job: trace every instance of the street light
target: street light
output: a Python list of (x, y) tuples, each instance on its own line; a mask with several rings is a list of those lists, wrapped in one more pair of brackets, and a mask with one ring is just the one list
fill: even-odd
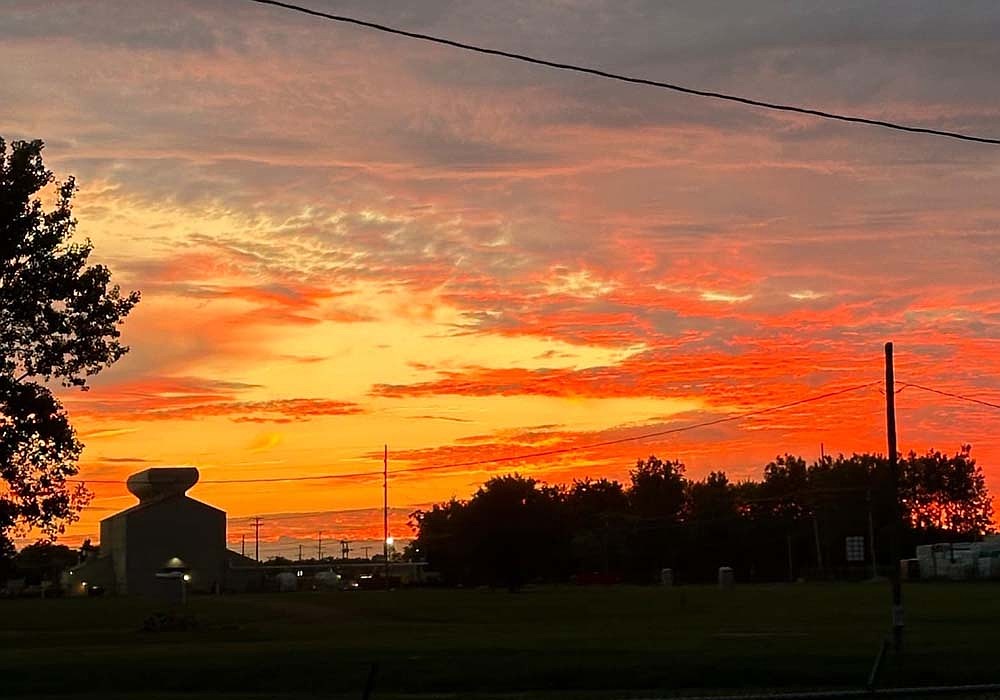
[(389, 577), (390, 573), (390, 561), (393, 549), (394, 542), (394, 538), (390, 535), (385, 538), (383, 570), (383, 574), (385, 589), (389, 591), (390, 585)]

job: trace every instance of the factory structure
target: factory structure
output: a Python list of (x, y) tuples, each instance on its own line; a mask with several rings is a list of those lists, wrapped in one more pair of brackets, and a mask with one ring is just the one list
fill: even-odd
[(227, 523), (226, 512), (185, 495), (200, 479), (197, 468), (152, 468), (132, 475), (127, 481), (127, 489), (139, 499), (139, 503), (101, 521), (99, 551), (65, 574), (64, 583), (69, 594), (84, 595), (98, 591), (114, 595), (173, 597), (190, 592), (199, 593), (240, 592), (258, 587), (261, 577), (255, 561), (228, 550), (226, 537)]
[[(346, 541), (342, 560), (314, 562), (273, 561), (264, 564), (228, 549), (226, 512), (188, 496), (186, 492), (197, 484), (200, 472), (194, 467), (176, 468), (150, 468), (132, 475), (127, 481), (127, 488), (140, 502), (101, 521), (99, 548), (84, 547), (80, 563), (62, 575), (62, 589), (70, 595), (122, 595), (183, 600), (188, 594), (366, 588), (430, 584), (440, 579), (421, 562), (347, 559)], [(1000, 580), (1000, 535), (977, 542), (930, 544), (916, 547), (916, 557), (899, 561), (902, 577), (911, 580)], [(732, 569), (720, 569), (720, 585), (731, 585)], [(672, 573), (668, 568), (663, 573), (664, 583), (672, 582)]]
[(422, 562), (387, 562), (375, 560), (346, 560), (316, 563), (296, 562), (262, 564), (227, 548), (227, 513), (190, 497), (186, 493), (199, 481), (198, 469), (190, 468), (151, 468), (132, 475), (127, 481), (127, 488), (140, 502), (101, 521), (99, 547), (84, 550), (86, 558), (62, 576), (62, 588), (70, 595), (104, 595), (154, 597), (180, 601), (190, 594), (364, 588), (419, 584), (429, 581)]

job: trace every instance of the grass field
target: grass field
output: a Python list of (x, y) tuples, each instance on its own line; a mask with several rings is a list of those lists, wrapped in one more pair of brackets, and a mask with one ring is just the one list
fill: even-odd
[[(0, 600), (0, 670), (5, 695), (133, 696), (137, 693), (189, 694), (193, 697), (293, 697), (305, 695), (359, 697), (372, 662), (379, 662), (375, 697), (508, 694), (541, 697), (559, 690), (572, 696), (736, 689), (857, 687), (863, 685), (890, 618), (887, 584), (743, 586), (724, 591), (711, 587), (537, 588), (516, 594), (485, 590), (406, 590), (378, 592), (274, 594), (192, 599), (184, 612), (198, 621), (196, 629), (141, 632), (143, 620), (163, 606), (128, 599)], [(901, 659), (888, 661), (883, 681), (891, 685), (990, 682), (1000, 681), (996, 655), (1000, 642), (1000, 585), (914, 585), (907, 588), (907, 651)]]

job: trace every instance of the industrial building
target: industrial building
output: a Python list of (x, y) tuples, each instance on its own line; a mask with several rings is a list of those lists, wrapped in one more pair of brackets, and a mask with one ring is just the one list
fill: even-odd
[(959, 580), (982, 579), (1000, 579), (1000, 537), (986, 537), (982, 542), (944, 543), (916, 546), (916, 559), (907, 560), (903, 567), (904, 575), (910, 578), (917, 578), (926, 580), (939, 579)]
[(139, 503), (101, 521), (99, 552), (67, 573), (65, 582), (70, 593), (80, 596), (100, 590), (114, 595), (173, 597), (191, 592), (245, 591), (260, 582), (254, 561), (229, 550), (226, 543), (226, 512), (187, 496), (186, 492), (197, 483), (200, 474), (196, 468), (152, 468), (132, 475), (127, 481), (127, 489), (139, 499)]

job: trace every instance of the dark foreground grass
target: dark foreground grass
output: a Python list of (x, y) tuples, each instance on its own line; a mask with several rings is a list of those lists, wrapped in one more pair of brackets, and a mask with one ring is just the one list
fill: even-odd
[[(406, 590), (382, 592), (274, 594), (192, 599), (185, 612), (198, 622), (196, 629), (153, 633), (140, 631), (144, 618), (163, 607), (132, 599), (87, 599), (0, 601), (0, 669), (6, 694), (25, 696), (83, 694), (189, 693), (200, 698), (234, 694), (359, 696), (372, 662), (379, 665), (376, 696), (503, 693), (681, 691), (856, 687), (863, 685), (889, 621), (889, 596), (887, 584), (744, 586), (725, 591), (713, 587), (643, 588), (540, 588), (515, 594), (483, 590)], [(906, 655), (888, 661), (883, 680), (892, 685), (1000, 682), (995, 652), (1000, 646), (1000, 585), (914, 585), (906, 588), (908, 623)]]

